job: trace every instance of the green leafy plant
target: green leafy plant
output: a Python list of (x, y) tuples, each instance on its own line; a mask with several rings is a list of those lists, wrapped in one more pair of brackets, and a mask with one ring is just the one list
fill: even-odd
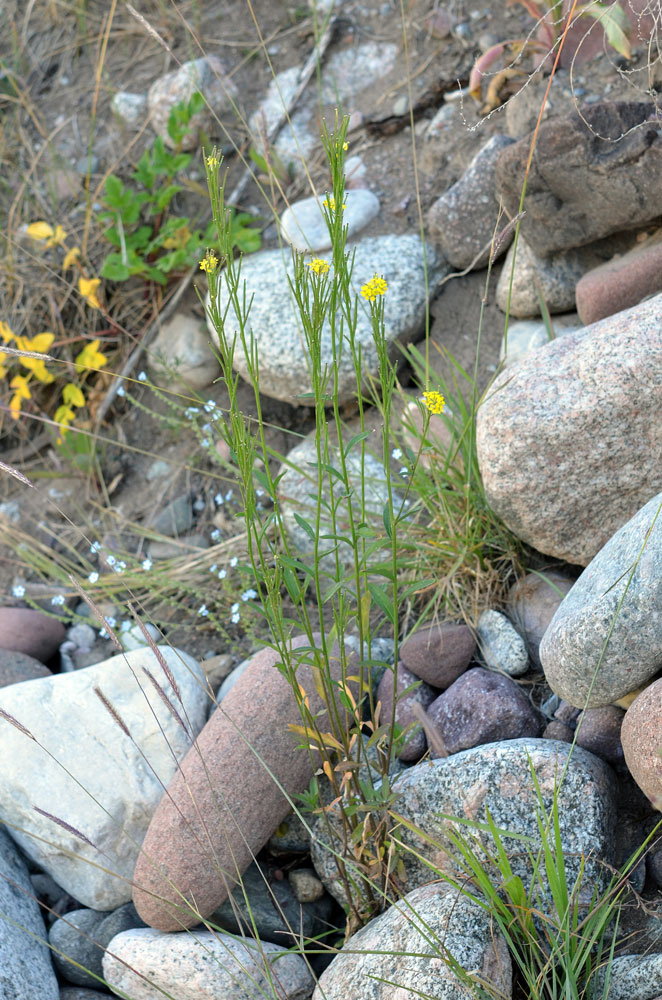
[[(98, 217), (106, 226), (105, 237), (116, 249), (107, 254), (100, 272), (101, 277), (119, 282), (137, 276), (164, 286), (170, 275), (186, 270), (197, 260), (204, 249), (215, 246), (215, 227), (212, 221), (203, 229), (197, 228), (189, 217), (169, 214), (172, 200), (183, 188), (175, 178), (190, 165), (192, 154), (180, 151), (182, 140), (189, 133), (191, 119), (205, 105), (202, 95), (196, 91), (187, 103), (176, 105), (170, 113), (167, 130), (174, 145), (173, 151), (168, 150), (162, 137), (157, 137), (150, 149), (145, 151), (132, 175), (133, 184), (126, 184), (117, 176), (112, 174), (106, 179), (104, 200), (106, 208)], [(231, 209), (231, 231), (232, 245), (247, 253), (260, 249), (261, 237), (259, 230), (248, 225), (253, 219), (247, 214)]]

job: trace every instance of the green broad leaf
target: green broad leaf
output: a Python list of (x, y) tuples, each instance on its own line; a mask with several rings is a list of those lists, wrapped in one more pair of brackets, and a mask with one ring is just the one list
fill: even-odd
[(204, 97), (200, 91), (195, 91), (190, 98), (187, 107), (187, 114), (189, 118), (203, 110), (205, 103)]
[(367, 585), (373, 600), (393, 626), (395, 623), (395, 614), (392, 600), (391, 600), (383, 587), (375, 583), (371, 582)]
[(123, 263), (121, 254), (112, 253), (107, 256), (99, 273), (101, 277), (114, 281), (120, 282), (128, 279), (131, 275), (131, 271), (129, 267)]
[(112, 174), (107, 177), (105, 184), (105, 193), (107, 202), (110, 206), (119, 208), (121, 206), (124, 189), (122, 181), (115, 175)]
[(156, 192), (154, 202), (156, 208), (159, 212), (163, 212), (168, 206), (173, 198), (181, 189), (181, 185), (171, 184), (161, 188)]
[(392, 537), (393, 529), (392, 518), (392, 514), (389, 503), (384, 506), (383, 513), (383, 521), (386, 532), (390, 540)]
[(608, 5), (596, 1), (581, 10), (581, 15), (594, 19), (599, 22), (604, 31), (608, 42), (618, 53), (628, 60), (632, 58), (632, 50), (629, 36), (630, 26), (628, 19), (619, 2)]
[(294, 515), (295, 520), (297, 523), (308, 536), (312, 541), (315, 541), (315, 532), (313, 528), (308, 521), (305, 520), (302, 516), (295, 512)]

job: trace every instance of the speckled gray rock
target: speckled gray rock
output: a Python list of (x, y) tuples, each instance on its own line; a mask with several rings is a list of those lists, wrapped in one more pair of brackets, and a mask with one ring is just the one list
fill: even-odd
[(314, 902), (322, 897), (324, 893), (324, 889), (323, 885), (316, 875), (313, 869), (303, 868), (292, 870), (288, 872), (288, 881), (296, 899), (301, 903), (307, 903)]
[(490, 396), (477, 411), (477, 452), (486, 494), (491, 507), (519, 537), (540, 551), (575, 564), (586, 565), (614, 533), (662, 486), (662, 423), (659, 419), (659, 402), (662, 389), (662, 294), (619, 314), (547, 344), (498, 377)]
[(4, 831), (0, 828), (0, 997), (5, 1000), (58, 1000), (59, 991), (46, 940), (46, 932), (38, 904), (34, 898), (28, 870), (16, 847)]
[[(415, 676), (400, 662), (397, 667), (397, 703), (395, 709), (395, 721), (403, 730), (413, 726), (399, 754), (399, 758), (404, 761), (417, 761), (424, 755), (427, 745), (427, 740), (416, 715), (414, 706), (418, 705), (424, 709), (432, 703), (436, 696), (435, 690)], [(394, 670), (386, 670), (380, 682), (377, 691), (377, 699), (382, 705), (381, 721), (390, 721), (393, 716)], [(405, 694), (403, 693), (416, 683), (417, 687)]]
[(49, 932), (49, 942), (53, 951), (53, 964), (64, 979), (77, 985), (95, 987), (102, 985), (96, 977), (103, 977), (102, 961), (104, 950), (112, 938), (123, 931), (145, 926), (132, 903), (127, 903), (111, 913), (88, 909), (69, 911), (53, 924)]
[(69, 986), (60, 988), (59, 1000), (101, 1000), (108, 997), (109, 993), (82, 987)]
[[(662, 992), (662, 954), (648, 954), (644, 955), (625, 955), (614, 958), (610, 965), (609, 1000), (658, 1000)], [(594, 988), (593, 997), (603, 995), (606, 969), (602, 968), (598, 970), (593, 980)]]
[(522, 320), (509, 323), (500, 347), (499, 359), (507, 367), (522, 359), (528, 353), (546, 345), (551, 340), (556, 339), (581, 328), (579, 321), (575, 313), (568, 316), (556, 317), (553, 323), (553, 337), (542, 320)]
[(505, 673), (512, 677), (519, 677), (529, 669), (529, 659), (525, 643), (506, 616), (492, 609), (481, 613), (477, 625), (478, 648), (484, 661), (489, 668)]
[[(272, 79), (264, 98), (249, 120), (249, 126), (254, 145), (261, 155), (266, 155), (265, 138), (280, 119), (298, 89), (301, 67), (294, 66), (278, 74)], [(276, 156), (271, 158), (296, 175), (305, 174), (304, 162), (319, 142), (319, 138), (313, 132), (312, 110), (300, 103), (293, 112), (277, 137), (273, 146)]]
[(307, 939), (323, 932), (330, 918), (332, 903), (330, 897), (326, 896), (321, 900), (302, 904), (295, 897), (288, 881), (276, 879), (268, 870), (254, 863), (241, 875), (241, 884), (234, 888), (230, 896), (210, 918), (210, 922), (233, 934), (244, 936), (256, 936), (262, 941), (267, 941), (287, 947), (296, 944), (297, 936), (301, 934)]
[(467, 971), (494, 985), (495, 993), (505, 998), (511, 996), (512, 982), (511, 959), (503, 937), (493, 925), (489, 914), (477, 904), (441, 883), (415, 889), (352, 936), (322, 975), (313, 995), (313, 1000), (345, 1000), (349, 997), (359, 997), (363, 1000), (396, 1000), (420, 996), (437, 1000), (469, 1000), (475, 996), (474, 990), (460, 981), (443, 958), (444, 949)]
[[(593, 242), (612, 233), (635, 228), (659, 216), (662, 199), (662, 141), (653, 103), (631, 101), (615, 102), (604, 101), (582, 107), (570, 115), (541, 123), (527, 184), (525, 214), (521, 223), (521, 232), (537, 253), (548, 254)], [(527, 136), (499, 154), (496, 167), (496, 190), (511, 217), (518, 213), (523, 181), (530, 152), (530, 140)]]
[(566, 575), (546, 570), (543, 574), (529, 573), (512, 587), (508, 595), (508, 609), (515, 626), (524, 639), (532, 665), (538, 670), (542, 669), (540, 661), (539, 648), (543, 636), (562, 601), (573, 585), (574, 580)]
[[(422, 840), (404, 826), (398, 831), (404, 844), (443, 870), (452, 869), (453, 848), (445, 833), (446, 822), (438, 817), (443, 814), (485, 822), (487, 807), (498, 828), (531, 837), (530, 848), (534, 855), (540, 843), (535, 809), (536, 797), (531, 772), (533, 766), (540, 786), (546, 810), (550, 809), (555, 785), (567, 762), (570, 748), (567, 744), (543, 739), (518, 739), (467, 750), (444, 759), (419, 763), (398, 777), (392, 787), (400, 794), (396, 810), (405, 820), (424, 831), (431, 840)], [(574, 748), (558, 797), (560, 830), (566, 856), (568, 877), (574, 880), (579, 872), (581, 853), (585, 852), (585, 880), (592, 893), (596, 880), (605, 873), (598, 859), (611, 861), (616, 804), (613, 774), (608, 766), (587, 751)], [(402, 856), (407, 874), (407, 885), (415, 887), (430, 881), (434, 873), (408, 850), (403, 850)], [(531, 878), (531, 868), (518, 843), (505, 838), (506, 847), (512, 846), (511, 863), (514, 871), (528, 886)]]
[(154, 518), (150, 524), (150, 528), (154, 531), (170, 537), (176, 537), (183, 534), (189, 530), (193, 523), (193, 511), (191, 497), (187, 494), (175, 498), (166, 505)]
[(149, 352), (149, 369), (155, 384), (177, 390), (201, 389), (210, 385), (220, 374), (220, 364), (211, 347), (210, 336), (205, 323), (193, 316), (177, 312), (161, 329)]
[[(439, 244), (444, 255), (454, 268), (463, 269), (473, 264), (474, 268), (481, 268), (487, 264), (499, 212), (499, 205), (494, 193), (495, 166), (499, 154), (514, 141), (508, 137), (499, 134), (492, 136), (473, 159), (460, 179), (433, 204), (428, 214), (428, 224), (431, 238)], [(501, 242), (499, 253), (505, 252), (510, 241), (509, 237)], [(507, 220), (503, 219), (500, 228), (504, 228)]]
[(296, 954), (284, 955), (285, 949), (267, 942), (254, 946), (223, 933), (204, 931), (166, 933), (151, 929), (136, 929), (117, 935), (109, 944), (103, 963), (104, 974), (114, 992), (123, 991), (134, 1000), (162, 1000), (164, 994), (183, 1000), (262, 1000), (272, 995), (264, 961), (269, 964), (278, 1000), (307, 1000), (313, 988), (313, 979), (303, 959)]
[(322, 101), (328, 104), (337, 105), (348, 99), (355, 100), (357, 94), (391, 71), (395, 66), (398, 53), (398, 46), (392, 42), (369, 41), (356, 45), (338, 47), (329, 56), (325, 63), (322, 75)]
[(51, 671), (40, 661), (25, 653), (0, 647), (0, 687), (22, 682), (40, 677), (46, 677), (51, 675)]
[[(293, 275), (293, 267), (289, 253), (283, 255), (280, 250), (266, 250), (244, 258), (241, 274), (248, 300), (252, 299), (250, 322), (259, 356), (260, 390), (265, 395), (291, 403), (311, 405), (312, 399), (300, 397), (311, 390), (308, 353), (303, 349), (303, 335), (300, 331), (288, 281)], [(376, 273), (383, 275), (389, 285), (385, 300), (386, 339), (393, 345), (395, 341), (407, 342), (415, 338), (424, 323), (425, 307), (425, 288), (422, 247), (419, 237), (412, 235), (386, 235), (361, 240), (352, 248), (356, 251), (352, 285), (359, 299), (356, 342), (361, 345), (363, 370), (376, 376), (378, 364), (369, 310), (365, 301), (360, 295), (360, 287)], [(356, 379), (349, 345), (345, 344), (339, 367), (338, 400), (346, 403), (356, 395)], [(326, 323), (321, 336), (322, 366), (332, 363), (332, 341), (330, 324)], [(445, 265), (429, 247), (427, 259), (431, 285), (445, 272)], [(234, 360), (236, 369), (244, 378), (249, 377), (243, 350), (238, 345)], [(236, 322), (230, 309), (227, 326), (229, 332), (234, 330)], [(216, 332), (210, 324), (212, 339), (217, 342)]]
[(541, 257), (521, 236), (517, 243), (512, 289), (511, 294), (510, 283), (513, 257), (515, 250), (514, 244), (509, 248), (496, 288), (496, 303), (506, 313), (510, 294), (510, 315), (518, 318), (542, 316), (539, 298), (540, 293), (550, 313), (561, 313), (575, 310), (575, 287), (584, 274), (602, 261), (591, 248), (575, 249), (557, 253), (550, 257)]
[[(315, 521), (316, 502), (311, 497), (318, 492), (316, 445), (313, 432), (290, 451), (286, 460), (280, 468), (278, 490), (282, 519), (292, 543), (299, 553), (307, 557), (313, 556), (315, 551), (315, 540), (297, 521), (297, 515), (313, 525)], [(351, 451), (346, 458), (349, 481), (354, 491), (359, 491), (363, 468), (366, 493), (366, 510), (369, 519), (373, 521), (376, 528), (383, 527), (382, 514), (388, 499), (386, 479), (382, 465), (371, 454), (366, 454), (363, 466), (358, 451)], [(319, 547), (319, 563), (330, 572), (335, 564), (335, 556), (328, 554), (334, 549), (333, 539), (323, 539)], [(338, 545), (340, 560), (345, 564), (350, 564), (354, 557), (352, 547), (344, 541)], [(337, 515), (340, 534), (347, 534), (347, 505), (340, 503)], [(322, 498), (325, 503), (331, 499), (327, 474), (322, 474)], [(331, 528), (329, 516), (323, 508), (321, 514), (321, 522), (324, 534), (329, 533)], [(338, 468), (340, 463), (337, 454), (330, 455), (330, 463)], [(395, 492), (395, 504), (400, 496)]]
[[(447, 754), (455, 754), (463, 750), (496, 742), (524, 737), (539, 737), (542, 730), (542, 719), (533, 707), (523, 690), (510, 678), (482, 668), (473, 668), (465, 673), (427, 707), (429, 721), (440, 736)], [(432, 746), (431, 757), (441, 756)]]
[(148, 111), (146, 94), (141, 94), (123, 91), (118, 91), (113, 96), (111, 103), (112, 109), (125, 125), (130, 128), (138, 128), (147, 116)]
[[(298, 250), (302, 252), (322, 251), (327, 249), (332, 245), (323, 208), (324, 194), (320, 194), (319, 198), (311, 197), (298, 201), (285, 210), (280, 221), (281, 235)], [(350, 238), (359, 232), (379, 213), (380, 203), (376, 195), (363, 187), (345, 191), (343, 218), (343, 224), (348, 227), (348, 234)]]
[(150, 122), (155, 132), (162, 137), (166, 145), (172, 147), (173, 143), (167, 131), (168, 118), (174, 106), (181, 102), (187, 102), (196, 91), (200, 91), (206, 99), (205, 107), (190, 119), (188, 133), (182, 141), (181, 149), (196, 149), (199, 143), (199, 132), (202, 131), (209, 135), (217, 133), (216, 118), (234, 116), (233, 103), (237, 95), (237, 89), (221, 60), (214, 55), (186, 62), (176, 70), (161, 77), (154, 82), (148, 91), (147, 100)]
[[(0, 818), (13, 825), (11, 835), (25, 852), (79, 902), (96, 909), (112, 910), (131, 898), (131, 882), (139, 848), (154, 810), (181, 760), (206, 721), (206, 696), (203, 671), (192, 657), (173, 648), (160, 648), (180, 691), (183, 708), (151, 650), (138, 650), (78, 671), (42, 678), (0, 689), (0, 707), (35, 736), (35, 741), (7, 721), (0, 720), (0, 756), (3, 761), (3, 779), (0, 785)], [(183, 730), (143, 672), (149, 670), (193, 732)], [(131, 738), (123, 733), (96, 693), (98, 688), (131, 732)], [(88, 842), (54, 822), (53, 815), (82, 833)]]
[(652, 679), (662, 666), (662, 647), (660, 640), (662, 617), (662, 511), (657, 518), (623, 600), (595, 679), (594, 675), (614, 617), (627, 586), (629, 575), (662, 502), (661, 492), (650, 501), (608, 541), (582, 574), (564, 599), (553, 618), (540, 644), (540, 657), (547, 681), (553, 690), (571, 704), (580, 707), (596, 707), (610, 704)]

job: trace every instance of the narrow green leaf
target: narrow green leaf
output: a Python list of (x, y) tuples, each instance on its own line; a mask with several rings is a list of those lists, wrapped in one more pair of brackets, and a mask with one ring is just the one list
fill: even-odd
[(372, 582), (367, 585), (372, 598), (393, 626), (395, 623), (395, 613), (392, 600), (388, 596), (384, 588), (377, 584)]
[(315, 541), (315, 532), (313, 528), (308, 521), (307, 521), (299, 514), (295, 512), (294, 517), (296, 521), (299, 526), (308, 536), (312, 541)]

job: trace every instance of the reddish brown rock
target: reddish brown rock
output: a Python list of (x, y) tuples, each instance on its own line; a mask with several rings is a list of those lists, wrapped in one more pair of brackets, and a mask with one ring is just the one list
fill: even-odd
[(476, 642), (470, 629), (464, 624), (443, 623), (418, 630), (404, 641), (399, 649), (403, 665), (418, 677), (432, 686), (443, 690), (450, 686), (468, 667), (476, 648)]
[[(417, 721), (414, 705), (418, 704), (424, 709), (433, 702), (437, 695), (435, 690), (412, 673), (400, 662), (397, 668), (397, 688), (398, 698), (395, 715), (396, 723), (404, 729)], [(377, 698), (382, 704), (380, 719), (382, 724), (389, 723), (392, 717), (393, 705), (394, 673), (391, 669), (387, 669), (378, 685)], [(420, 760), (426, 750), (427, 742), (424, 731), (418, 726), (407, 740), (399, 756), (400, 760), (407, 762)], [(403, 696), (403, 691), (417, 683), (418, 687)]]
[(43, 663), (31, 656), (15, 650), (0, 648), (0, 687), (6, 686), (42, 677), (51, 676), (51, 672)]
[(565, 575), (552, 571), (545, 571), (544, 574), (530, 573), (512, 587), (508, 595), (509, 613), (518, 631), (525, 641), (530, 658), (538, 670), (542, 669), (539, 654), (539, 647), (543, 636), (561, 602), (572, 586), (574, 581)]
[(551, 720), (542, 733), (542, 738), (552, 740), (560, 741), (568, 743), (572, 743), (574, 736), (574, 730), (566, 724), (558, 720)]
[[(237, 880), (292, 808), (288, 799), (306, 789), (314, 772), (309, 751), (297, 749), (303, 737), (288, 730), (288, 724), (301, 725), (301, 718), (291, 686), (276, 665), (281, 660), (273, 649), (262, 649), (255, 657), (205, 726), (161, 800), (148, 829), (134, 874), (134, 903), (143, 921), (162, 931), (174, 931), (195, 925), (199, 920), (186, 901), (207, 918), (224, 902)], [(320, 730), (329, 730), (329, 723), (315, 685), (311, 667), (303, 663), (297, 668), (297, 679), (306, 694)], [(340, 659), (332, 656), (330, 664), (333, 680), (341, 677)], [(308, 645), (307, 639), (300, 637), (292, 642), (293, 649)]]
[(541, 717), (532, 706), (520, 686), (509, 677), (481, 668), (473, 668), (464, 674), (429, 706), (427, 715), (435, 730), (439, 733), (447, 751), (451, 754), (485, 744), (524, 737), (539, 737), (542, 728)]
[(582, 322), (587, 325), (635, 305), (648, 296), (662, 290), (662, 241), (642, 248), (636, 248), (625, 254), (609, 261), (583, 275), (576, 285), (576, 308)]
[(64, 626), (59, 620), (44, 613), (30, 609), (5, 607), (0, 609), (0, 648), (12, 650), (26, 654), (44, 663), (56, 653), (66, 634)]
[(623, 763), (623, 750), (620, 736), (622, 723), (625, 713), (623, 709), (610, 705), (601, 707), (588, 709), (580, 716), (577, 722), (577, 745), (588, 750), (612, 764)]
[(658, 811), (662, 809), (662, 678), (651, 683), (636, 699), (627, 711), (623, 720), (621, 730), (621, 740), (626, 763), (630, 773), (639, 787)]

